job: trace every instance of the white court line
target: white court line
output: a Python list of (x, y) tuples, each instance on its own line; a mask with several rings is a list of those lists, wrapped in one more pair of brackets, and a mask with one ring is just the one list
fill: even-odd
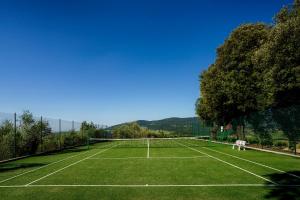
[(89, 160), (121, 160), (136, 159), (146, 159), (146, 157), (111, 157), (109, 158), (89, 158)]
[(127, 188), (132, 187), (288, 187), (300, 187), (300, 185), (290, 185), (270, 184), (205, 184), (187, 185), (189, 184), (175, 185), (150, 185), (146, 184), (142, 185), (109, 185), (111, 184), (103, 185), (99, 184), (95, 185), (81, 185), (83, 184), (77, 185), (79, 184), (73, 185), (69, 185), (63, 184), (65, 185), (16, 185), (0, 186), (0, 188), (19, 188), (38, 187), (129, 187)]
[(206, 149), (208, 150), (216, 152), (222, 154), (238, 159), (252, 163), (266, 168), (272, 169), (272, 170), (287, 174), (289, 175), (300, 179), (300, 176), (298, 176), (294, 174), (289, 173), (279, 169), (268, 166), (261, 163), (260, 163), (246, 159), (236, 156), (226, 153), (211, 149), (210, 149), (206, 147), (201, 147)]
[[(267, 168), (272, 169), (272, 170), (287, 174), (289, 175), (300, 179), (300, 176), (298, 176), (294, 174), (289, 173), (279, 169), (265, 165), (264, 164), (253, 161), (246, 159), (236, 156), (235, 156), (231, 154), (226, 153), (212, 149), (205, 147), (200, 147), (211, 151), (212, 151), (225, 155), (238, 159), (248, 162), (261, 166)], [(191, 143), (185, 142), (189, 144)]]
[(147, 141), (148, 149), (147, 154), (147, 158), (150, 158), (150, 143), (148, 138)]
[(3, 183), (10, 180), (21, 176), (27, 174), (38, 170), (44, 168), (58, 163), (66, 160), (77, 156), (82, 155), (89, 152), (90, 151), (86, 151), (86, 152), (71, 156), (68, 157), (54, 162), (40, 167), (32, 170), (28, 171), (25, 172), (14, 176), (3, 180), (1, 181), (0, 182), (1, 183)]
[(67, 168), (79, 163), (92, 157), (99, 154), (104, 152), (116, 146), (119, 146), (117, 145), (119, 144), (115, 145), (109, 148), (103, 150), (92, 155), (82, 159), (78, 161), (64, 167), (57, 170), (42, 177), (31, 182), (25, 185), (28, 186), (32, 184), (45, 178), (57, 173)]
[(276, 183), (268, 179), (254, 173), (240, 167), (226, 161), (220, 159), (216, 157), (215, 157), (203, 152), (196, 149), (188, 146), (178, 142), (177, 143), (190, 149), (201, 153), (205, 155), (207, 155), (207, 156), (219, 161), (231, 166), (241, 170), (248, 173), (253, 175), (264, 180), (269, 182), (273, 184), (277, 184)]
[(152, 157), (149, 159), (192, 159), (196, 158), (209, 157), (205, 155), (201, 156), (197, 156), (183, 157), (185, 156), (177, 157)]
[(102, 158), (88, 158), (91, 160), (120, 160), (135, 159), (194, 159), (196, 158), (209, 157), (205, 155), (206, 156), (200, 156), (184, 157), (152, 157), (148, 158), (144, 157), (118, 157)]

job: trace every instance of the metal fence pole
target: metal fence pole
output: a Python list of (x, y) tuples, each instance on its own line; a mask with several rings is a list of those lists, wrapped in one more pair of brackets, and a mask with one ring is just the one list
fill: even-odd
[(196, 134), (194, 130), (194, 119), (191, 119), (190, 124), (190, 128), (192, 135), (193, 136), (197, 135)]
[(62, 147), (62, 140), (61, 142), (62, 137), (61, 126), (61, 119), (59, 119), (59, 147), (61, 151)]
[(17, 121), (16, 117), (17, 119), (17, 115), (18, 114), (14, 113), (14, 151), (13, 156), (16, 157), (16, 147), (17, 149), (16, 145), (17, 146), (16, 142), (17, 128), (17, 124), (16, 126)]
[(81, 123), (81, 128), (80, 129), (81, 133), (81, 137), (82, 143), (84, 143), (83, 138), (83, 123)]
[(40, 134), (41, 148), (41, 152), (43, 152), (43, 126), (42, 128), (43, 124), (42, 120), (43, 120), (42, 116), (41, 115), (40, 122), (40, 127), (41, 125), (40, 130)]
[(72, 132), (76, 131), (75, 130), (74, 125), (74, 119), (72, 122)]
[(192, 119), (191, 122), (191, 128), (192, 134), (193, 136), (197, 136), (199, 134), (195, 131), (194, 126), (194, 119)]

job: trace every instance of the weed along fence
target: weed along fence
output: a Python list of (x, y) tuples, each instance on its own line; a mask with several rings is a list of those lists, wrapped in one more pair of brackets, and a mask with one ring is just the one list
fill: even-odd
[(89, 134), (94, 134), (96, 130), (104, 127), (97, 124), (64, 120), (60, 119), (54, 119), (42, 116), (38, 117), (33, 116), (30, 112), (26, 111), (21, 114), (11, 113), (4, 113), (0, 112), (0, 161), (31, 155), (48, 152), (60, 150), (72, 147), (74, 146), (85, 145)]

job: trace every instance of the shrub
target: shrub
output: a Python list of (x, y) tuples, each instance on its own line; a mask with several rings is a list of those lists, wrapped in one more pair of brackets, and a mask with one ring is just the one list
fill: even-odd
[(43, 138), (43, 150), (47, 152), (48, 151), (53, 151), (59, 149), (59, 141), (55, 135), (50, 135), (50, 136)]
[(262, 139), (260, 144), (263, 146), (272, 146), (273, 145), (273, 141), (268, 138), (264, 138)]
[(227, 142), (234, 143), (237, 139), (234, 137), (228, 137), (227, 140)]
[(10, 137), (13, 135), (4, 135), (6, 136), (2, 136), (2, 138), (0, 140), (0, 160), (3, 160), (8, 159), (12, 157), (13, 157), (13, 153), (14, 149), (13, 151), (14, 146), (13, 141), (13, 137)]
[(247, 143), (252, 144), (258, 144), (259, 143), (259, 139), (258, 141), (257, 137), (251, 136), (247, 137), (246, 138)]
[(281, 148), (289, 147), (288, 146), (288, 142), (286, 141), (275, 141), (273, 145), (276, 147)]

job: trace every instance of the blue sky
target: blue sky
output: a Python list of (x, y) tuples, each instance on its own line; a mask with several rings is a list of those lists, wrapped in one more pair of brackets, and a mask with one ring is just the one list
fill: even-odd
[(254, 0), (240, 1), (236, 0), (218, 1), (201, 0), (163, 1), (151, 0), (121, 1), (96, 1), (84, 0), (80, 1), (46, 0), (26, 1), (0, 0), (0, 7), (0, 112), (19, 112), (28, 109), (37, 115), (80, 121), (85, 120), (91, 120), (98, 123), (111, 125), (116, 123), (141, 119), (159, 119), (169, 117), (186, 117), (195, 115), (194, 104), (199, 94), (198, 74), (214, 62), (216, 49), (230, 33), (234, 28), (241, 24), (251, 22), (261, 22), (272, 23), (273, 16), (285, 4), (291, 4), (293, 0)]

